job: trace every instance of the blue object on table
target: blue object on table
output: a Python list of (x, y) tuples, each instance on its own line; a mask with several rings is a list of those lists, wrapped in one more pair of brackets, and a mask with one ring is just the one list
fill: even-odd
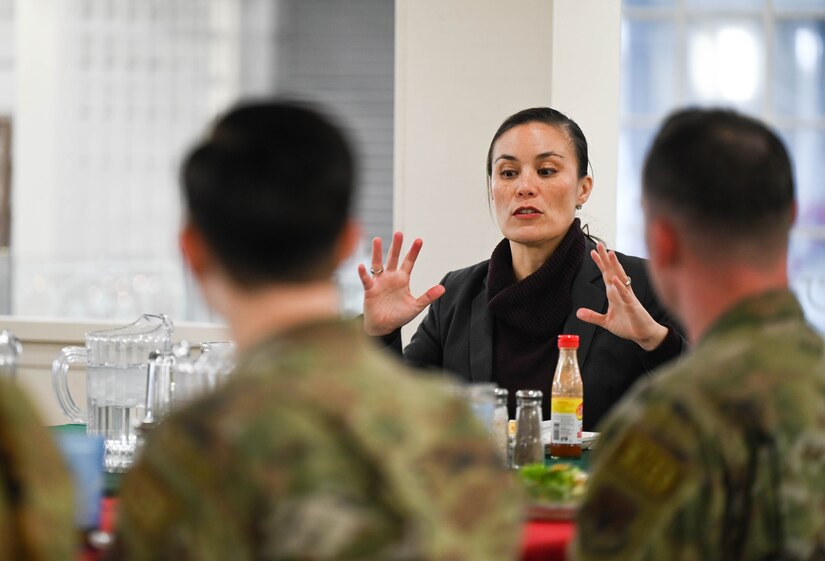
[(104, 442), (102, 437), (96, 437), (70, 432), (56, 433), (59, 447), (71, 471), (75, 485), (76, 525), (82, 529), (91, 529), (99, 527), (101, 512), (101, 503), (104, 487)]
[[(66, 424), (62, 425), (55, 425), (47, 427), (54, 436), (57, 441), (63, 434), (70, 434), (83, 436), (87, 435), (85, 424)], [(104, 494), (107, 496), (115, 496), (120, 486), (121, 480), (124, 474), (118, 473), (109, 473), (104, 471)]]

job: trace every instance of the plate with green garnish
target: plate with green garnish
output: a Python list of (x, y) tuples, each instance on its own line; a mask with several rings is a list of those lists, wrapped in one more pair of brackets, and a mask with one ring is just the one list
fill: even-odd
[(584, 494), (586, 486), (587, 474), (573, 464), (557, 463), (550, 466), (546, 466), (542, 464), (534, 464), (522, 467), (518, 471), (518, 477), (528, 494), (530, 501), (528, 511), (528, 516), (533, 519), (574, 519), (579, 504)]

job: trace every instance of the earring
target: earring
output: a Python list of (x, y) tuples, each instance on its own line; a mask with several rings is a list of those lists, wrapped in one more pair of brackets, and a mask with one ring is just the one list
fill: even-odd
[(583, 208), (581, 204), (578, 204), (575, 206), (576, 210), (581, 210)]

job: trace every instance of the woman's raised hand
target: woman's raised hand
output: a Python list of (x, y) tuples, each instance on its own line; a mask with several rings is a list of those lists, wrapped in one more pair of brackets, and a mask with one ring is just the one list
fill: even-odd
[(598, 243), (596, 250), (591, 251), (591, 256), (602, 273), (608, 300), (608, 308), (606, 313), (602, 314), (586, 308), (577, 309), (577, 318), (604, 328), (617, 336), (634, 341), (647, 351), (655, 349), (664, 339), (667, 334), (667, 328), (654, 320), (636, 297), (632, 288), (632, 280), (625, 272), (613, 251), (608, 251), (602, 243)]
[(416, 317), (426, 306), (444, 294), (445, 288), (441, 285), (433, 286), (417, 299), (410, 291), (410, 276), (423, 244), (421, 239), (414, 240), (399, 268), (399, 260), (403, 238), (402, 232), (395, 232), (389, 250), (386, 263), (383, 263), (382, 242), (380, 238), (374, 238), (372, 246), (371, 267), (369, 272), (364, 264), (358, 265), (358, 273), (364, 288), (364, 327), (366, 334), (375, 336), (385, 335), (406, 324)]

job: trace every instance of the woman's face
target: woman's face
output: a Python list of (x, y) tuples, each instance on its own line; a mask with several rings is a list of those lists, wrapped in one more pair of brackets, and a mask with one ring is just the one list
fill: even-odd
[(588, 176), (578, 178), (578, 160), (571, 140), (563, 129), (540, 122), (533, 122), (517, 126), (504, 133), (494, 144), (492, 156), (491, 193), (498, 224), (505, 239), (528, 246), (542, 246), (548, 243), (558, 242), (567, 232), (575, 216), (575, 206), (587, 202), (592, 186), (592, 179)]

